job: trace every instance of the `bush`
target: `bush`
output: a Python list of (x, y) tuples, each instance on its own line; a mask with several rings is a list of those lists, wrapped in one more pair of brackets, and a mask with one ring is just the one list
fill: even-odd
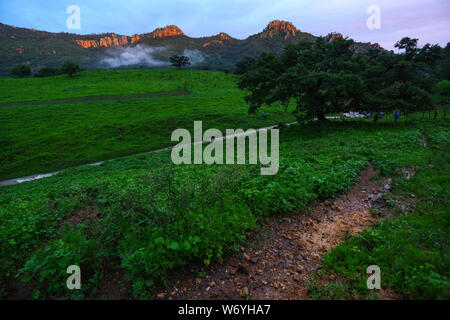
[(55, 76), (61, 74), (61, 72), (58, 68), (52, 67), (42, 67), (37, 73), (36, 72), (34, 76), (39, 77), (44, 77)]
[[(70, 293), (73, 298), (82, 298), (81, 294), (89, 292), (90, 288), (89, 284), (95, 283), (101, 275), (100, 266), (100, 262), (101, 254), (99, 248), (99, 244), (97, 240), (87, 239), (80, 227), (78, 230), (74, 230), (67, 224), (61, 233), (61, 238), (52, 240), (46, 247), (36, 251), (26, 263), (24, 267), (19, 271), (18, 276), (23, 275), (22, 281), (26, 283), (34, 279), (39, 284), (39, 288), (47, 288), (43, 297), (38, 289), (33, 294), (33, 298), (46, 298), (47, 296), (60, 297), (66, 296)], [(70, 265), (77, 265), (81, 267), (82, 282), (81, 291), (70, 292), (66, 286), (66, 281), (69, 276), (66, 271)]]
[(22, 77), (31, 75), (31, 70), (30, 66), (20, 64), (15, 66), (14, 66), (11, 71), (11, 74), (17, 76)]
[(73, 75), (81, 70), (78, 64), (74, 63), (70, 61), (65, 61), (61, 68), (61, 72), (64, 74), (66, 74), (70, 77), (74, 76)]

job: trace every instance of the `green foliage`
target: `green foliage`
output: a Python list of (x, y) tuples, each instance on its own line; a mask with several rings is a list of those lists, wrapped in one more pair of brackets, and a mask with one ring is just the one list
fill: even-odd
[[(377, 125), (365, 120), (351, 122), (330, 121), (326, 124), (315, 123), (305, 126), (286, 127), (281, 136), (279, 173), (274, 176), (260, 176), (259, 166), (170, 166), (170, 152), (137, 155), (110, 162), (100, 166), (69, 170), (58, 176), (14, 186), (3, 188), (0, 197), (0, 248), (6, 258), (1, 261), (0, 270), (3, 284), (11, 283), (18, 269), (26, 267), (21, 274), (37, 284), (41, 297), (60, 296), (75, 298), (61, 283), (64, 271), (57, 264), (77, 260), (86, 271), (84, 295), (95, 297), (96, 281), (101, 277), (100, 270), (123, 270), (127, 279), (133, 283), (133, 295), (137, 298), (151, 298), (155, 284), (167, 283), (173, 270), (194, 263), (209, 265), (238, 246), (245, 238), (246, 232), (252, 229), (268, 215), (300, 210), (313, 201), (327, 198), (346, 190), (353, 184), (358, 173), (370, 161), (390, 173), (426, 162), (426, 149), (422, 147), (420, 128), (413, 122), (401, 126), (383, 122)], [(94, 208), (97, 214), (75, 230), (67, 229), (60, 230), (60, 225), (87, 208)], [(448, 132), (438, 129), (429, 135), (430, 145), (448, 140)], [(12, 288), (3, 286), (3, 295)], [(371, 241), (379, 235), (369, 235)]]
[(400, 49), (404, 49), (406, 53), (396, 54), (372, 48), (366, 52), (355, 53), (355, 43), (351, 40), (338, 38), (328, 43), (320, 38), (313, 42), (305, 42), (295, 45), (286, 46), (283, 52), (279, 57), (271, 53), (264, 53), (249, 63), (243, 59), (237, 67), (242, 75), (239, 82), (239, 87), (250, 92), (246, 99), (250, 106), (249, 111), (253, 112), (263, 105), (269, 105), (278, 102), (287, 107), (295, 102), (294, 113), (299, 120), (307, 120), (316, 117), (320, 120), (325, 120), (325, 115), (351, 111), (378, 111), (390, 112), (398, 110), (406, 114), (430, 108), (432, 86), (435, 82), (435, 71), (437, 63), (443, 59), (442, 49), (438, 45), (432, 46), (428, 44), (421, 49), (417, 49), (417, 39), (404, 38), (395, 45)]
[(38, 298), (55, 297), (65, 297), (68, 293), (66, 282), (68, 275), (66, 272), (67, 267), (75, 265), (80, 266), (83, 283), (81, 290), (81, 294), (76, 290), (72, 292), (72, 298), (78, 298), (83, 297), (83, 294), (88, 294), (92, 288), (89, 284), (95, 284), (101, 271), (100, 258), (102, 254), (100, 250), (100, 246), (97, 240), (91, 239), (87, 239), (82, 230), (82, 225), (78, 225), (78, 230), (74, 230), (68, 224), (61, 232), (60, 238), (52, 240), (43, 248), (37, 250), (26, 262), (23, 268), (18, 272), (17, 277), (21, 276), (22, 281), (27, 283), (32, 280), (37, 282), (38, 286), (46, 290)]
[(185, 56), (181, 56), (175, 55), (170, 57), (170, 61), (171, 65), (178, 68), (178, 69), (182, 69), (181, 68), (191, 64), (190, 61), (189, 57)]
[[(449, 274), (450, 266), (448, 256), (450, 249), (448, 209), (449, 203), (449, 182), (448, 129), (444, 130), (427, 126), (426, 130), (432, 152), (431, 156), (432, 164), (424, 166), (411, 180), (400, 179), (393, 193), (407, 199), (413, 194), (417, 202), (412, 212), (407, 213), (384, 220), (373, 228), (365, 230), (358, 236), (349, 238), (341, 245), (331, 250), (324, 258), (324, 267), (328, 272), (332, 272), (345, 279), (346, 294), (350, 294), (353, 289), (353, 295), (366, 296), (370, 293), (366, 286), (367, 275), (364, 273), (367, 267), (374, 264), (379, 266), (381, 270), (382, 288), (391, 288), (405, 297), (411, 299), (450, 299), (450, 283)], [(322, 293), (318, 291), (316, 298), (326, 298), (322, 288)]]
[(249, 56), (242, 58), (241, 60), (236, 63), (235, 70), (235, 74), (240, 75), (244, 74), (252, 68), (252, 65), (255, 60), (253, 57), (247, 57)]
[(22, 77), (31, 75), (31, 70), (30, 66), (21, 64), (17, 65), (16, 65), (11, 69), (10, 73), (13, 75), (20, 77)]
[(66, 74), (70, 77), (71, 77), (76, 73), (81, 71), (81, 70), (78, 64), (75, 63), (70, 61), (65, 61), (61, 67), (61, 73)]
[(444, 80), (435, 84), (433, 91), (440, 99), (449, 99), (450, 95), (450, 81), (448, 80)]
[[(97, 298), (101, 270), (121, 272), (133, 285), (133, 296), (137, 298), (153, 297), (155, 285), (168, 284), (174, 271), (191, 264), (210, 265), (227, 253), (236, 250), (245, 239), (247, 232), (257, 227), (268, 215), (303, 210), (312, 202), (330, 197), (345, 191), (354, 183), (358, 172), (370, 162), (385, 175), (398, 174), (401, 168), (421, 168), (429, 164), (430, 151), (424, 147), (421, 139), (424, 129), (429, 143), (436, 150), (448, 150), (448, 129), (444, 121), (411, 121), (407, 123), (393, 123), (392, 119), (384, 119), (377, 124), (363, 119), (348, 121), (333, 121), (283, 128), (280, 138), (280, 170), (276, 176), (261, 176), (259, 165), (211, 166), (203, 165), (171, 166), (170, 151), (150, 154), (143, 153), (118, 159), (95, 167), (71, 169), (54, 177), (3, 188), (0, 193), (0, 250), (3, 258), (0, 262), (0, 296), (11, 294), (16, 275), (38, 289), (33, 298), (80, 298), (65, 289), (66, 270), (59, 265), (80, 264), (82, 271), (82, 295)], [(193, 119), (204, 119), (204, 127), (215, 127), (221, 129), (259, 127), (291, 119), (281, 110), (263, 109), (271, 115), (267, 120), (245, 114), (242, 92), (235, 87), (235, 76), (221, 73), (186, 70), (138, 70), (134, 71), (97, 71), (73, 78), (58, 76), (50, 78), (0, 79), (2, 101), (7, 102), (79, 97), (117, 93), (138, 93), (176, 90), (178, 86), (188, 83), (192, 94), (183, 97), (171, 96), (149, 99), (73, 104), (1, 107), (2, 118), (1, 172), (18, 174), (25, 169), (39, 171), (61, 166), (166, 146), (172, 130), (181, 127), (192, 129)], [(382, 243), (384, 234), (371, 233), (365, 238)], [(421, 243), (426, 244), (427, 227), (423, 227)], [(433, 275), (432, 280), (438, 284), (446, 280)], [(435, 263), (427, 261), (434, 266), (433, 271), (442, 276)], [(416, 271), (410, 269), (404, 274), (413, 277)], [(72, 228), (62, 228), (65, 222), (76, 226)], [(430, 285), (428, 295), (436, 291)], [(411, 289), (418, 283), (411, 279)], [(441, 196), (426, 200), (432, 203)], [(86, 212), (95, 212), (90, 216), (82, 216)]]
[(55, 76), (61, 74), (61, 72), (58, 68), (52, 67), (42, 67), (38, 72), (33, 75), (36, 77), (46, 77)]

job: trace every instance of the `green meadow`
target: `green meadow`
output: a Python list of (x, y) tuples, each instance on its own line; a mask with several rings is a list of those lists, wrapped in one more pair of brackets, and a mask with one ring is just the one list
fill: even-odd
[[(450, 130), (446, 119), (429, 119), (418, 114), (395, 123), (390, 115), (376, 123), (367, 119), (312, 122), (287, 127), (280, 131), (280, 167), (277, 176), (261, 176), (259, 165), (172, 165), (169, 150), (158, 153), (139, 153), (171, 145), (170, 134), (176, 128), (192, 129), (194, 120), (203, 120), (203, 128), (247, 128), (296, 121), (283, 107), (264, 107), (257, 115), (248, 115), (243, 92), (237, 89), (235, 76), (216, 72), (181, 70), (137, 70), (133, 71), (99, 71), (80, 74), (72, 79), (66, 77), (17, 79), (4, 78), (0, 80), (1, 104), (124, 94), (139, 94), (185, 90), (187, 95), (79, 103), (0, 106), (1, 178), (9, 178), (132, 154), (99, 166), (69, 169), (53, 177), (0, 188), (0, 297), (16, 297), (20, 288), (31, 288), (30, 298), (41, 299), (111, 298), (103, 292), (104, 280), (113, 274), (120, 274), (117, 284), (122, 289), (121, 298), (155, 298), (158, 288), (170, 285), (176, 272), (192, 265), (209, 267), (228, 254), (235, 253), (245, 242), (249, 231), (257, 230), (269, 216), (303, 212), (312, 204), (345, 192), (355, 183), (359, 172), (372, 163), (381, 176), (393, 177), (394, 194), (416, 195), (421, 204), (408, 216), (397, 207), (398, 213), (359, 238), (350, 238), (325, 257), (325, 269), (342, 276), (347, 282), (333, 289), (334, 296), (345, 297), (354, 289), (362, 297), (371, 297), (362, 287), (364, 267), (375, 260), (391, 272), (387, 284), (407, 298), (449, 298), (448, 233), (448, 157)], [(68, 291), (66, 287), (66, 266), (79, 264), (83, 271), (82, 290)], [(330, 289), (311, 285), (314, 298), (328, 298)], [(402, 173), (405, 167), (418, 173), (406, 182)]]
[[(281, 107), (266, 108), (256, 115), (249, 115), (247, 111), (248, 107), (243, 98), (245, 94), (237, 88), (235, 75), (218, 72), (183, 70), (126, 70), (122, 71), (98, 71), (81, 73), (72, 78), (65, 76), (20, 79), (12, 78), (0, 78), (0, 180), (37, 173), (49, 172), (69, 167), (167, 147), (174, 144), (170, 139), (172, 132), (178, 128), (192, 129), (194, 120), (202, 120), (205, 127), (223, 129), (232, 128), (256, 128), (286, 122), (292, 122), (296, 119)], [(44, 103), (57, 99), (110, 96), (127, 94), (128, 98), (119, 97), (115, 100), (90, 100), (80, 103), (60, 102), (48, 104)], [(148, 98), (133, 98), (133, 94), (146, 94), (166, 91), (167, 95)], [(169, 95), (180, 90), (187, 93), (183, 95)], [(29, 101), (36, 101), (32, 106)], [(268, 116), (262, 117), (263, 111)]]

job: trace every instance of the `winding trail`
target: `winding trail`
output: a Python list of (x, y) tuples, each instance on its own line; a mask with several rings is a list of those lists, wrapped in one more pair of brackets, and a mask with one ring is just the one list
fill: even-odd
[[(54, 172), (46, 173), (40, 173), (23, 177), (10, 179), (2, 181), (0, 181), (0, 187), (8, 186), (13, 185), (19, 184), (25, 182), (37, 180), (50, 177), (62, 172), (68, 170), (76, 168), (81, 168), (91, 166), (97, 166), (108, 162), (135, 155), (136, 154), (131, 154), (125, 156), (97, 162), (82, 165), (63, 169)], [(244, 130), (244, 133), (239, 133), (216, 138), (215, 140), (225, 140), (242, 136), (247, 136), (251, 134)], [(146, 152), (137, 154), (156, 153), (164, 151), (170, 150), (175, 146), (167, 147)], [(257, 132), (263, 130), (269, 130), (277, 127), (279, 125), (274, 125), (272, 126), (256, 129), (254, 130)], [(206, 140), (192, 143), (192, 145), (207, 143), (213, 142), (211, 140)], [(298, 123), (295, 122), (284, 124), (288, 126)]]
[[(14, 178), (6, 180), (0, 181), (0, 187), (2, 187), (19, 184), (25, 182), (37, 180), (53, 176), (57, 174), (70, 169), (87, 167), (90, 166), (97, 166), (107, 162), (112, 161), (131, 156), (136, 155), (136, 154), (130, 154), (124, 156), (106, 160), (81, 165), (67, 168), (52, 172), (48, 173), (39, 173), (23, 177)], [(244, 134), (238, 134), (228, 135), (215, 139), (218, 140), (225, 140), (238, 137), (239, 136), (245, 136), (250, 135), (244, 131)], [(172, 146), (145, 152), (141, 152), (137, 154), (153, 153), (156, 153), (172, 149), (174, 147)], [(350, 113), (348, 114), (344, 114), (345, 117), (350, 118), (360, 118), (363, 116), (358, 113)], [(263, 130), (269, 130), (278, 127), (278, 125), (273, 125), (271, 126), (255, 129), (257, 132)], [(208, 143), (212, 140), (206, 140), (205, 141), (195, 142), (191, 145), (199, 144)], [(327, 116), (326, 119), (336, 119), (341, 118), (338, 116)], [(288, 126), (299, 123), (297, 122), (293, 122), (289, 123), (284, 124)], [(161, 93), (153, 93), (156, 94), (169, 94), (174, 92), (163, 92)], [(80, 98), (81, 99), (86, 99), (91, 97)], [(181, 91), (178, 93), (187, 94)], [(68, 99), (60, 99), (63, 100), (70, 100)], [(110, 96), (113, 97), (119, 97), (117, 96)], [(135, 94), (130, 96), (136, 96)], [(92, 97), (93, 98), (99, 98), (97, 97)]]
[[(307, 289), (307, 284), (311, 281), (314, 274), (320, 269), (322, 256), (331, 248), (339, 244), (343, 235), (348, 231), (355, 235), (372, 225), (378, 219), (368, 210), (372, 205), (376, 205), (383, 193), (390, 190), (390, 180), (386, 179), (381, 183), (371, 178), (377, 173), (370, 166), (358, 176), (359, 181), (348, 193), (312, 206), (311, 210), (281, 218), (273, 217), (263, 227), (250, 237), (250, 241), (242, 257), (229, 257), (221, 264), (209, 270), (204, 278), (197, 278), (193, 272), (183, 280), (178, 281), (175, 286), (157, 295), (161, 299), (264, 299), (311, 299), (310, 295)], [(388, 291), (383, 291), (378, 293), (381, 299), (398, 299), (396, 295)]]

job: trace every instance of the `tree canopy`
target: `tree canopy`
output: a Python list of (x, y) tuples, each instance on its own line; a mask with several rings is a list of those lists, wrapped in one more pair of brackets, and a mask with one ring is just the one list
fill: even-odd
[(66, 74), (70, 77), (74, 76), (73, 75), (81, 70), (78, 64), (75, 63), (70, 61), (65, 61), (67, 62), (64, 62), (61, 68), (61, 72), (64, 74)]
[(17, 65), (15, 65), (11, 70), (11, 74), (20, 77), (22, 77), (26, 76), (31, 75), (31, 70), (30, 66), (21, 64)]
[(181, 68), (187, 65), (191, 65), (189, 57), (185, 56), (181, 56), (175, 55), (171, 57), (170, 56), (170, 61), (171, 65), (180, 69)]
[(337, 38), (327, 43), (323, 38), (319, 38), (314, 42), (305, 42), (285, 47), (280, 57), (270, 53), (262, 53), (259, 57), (242, 60), (236, 67), (240, 74), (239, 87), (249, 92), (245, 99), (249, 105), (249, 112), (254, 112), (263, 105), (271, 105), (278, 102), (286, 107), (295, 104), (294, 114), (300, 119), (310, 119), (315, 117), (325, 121), (325, 114), (353, 111), (392, 111), (396, 110), (406, 113), (416, 110), (423, 110), (431, 106), (430, 92), (435, 81), (436, 69), (444, 57), (443, 50), (438, 46), (426, 45), (420, 50), (417, 46), (418, 39), (403, 38), (394, 46), (403, 51), (399, 54), (378, 49), (370, 49), (363, 53), (355, 53), (353, 40)]

